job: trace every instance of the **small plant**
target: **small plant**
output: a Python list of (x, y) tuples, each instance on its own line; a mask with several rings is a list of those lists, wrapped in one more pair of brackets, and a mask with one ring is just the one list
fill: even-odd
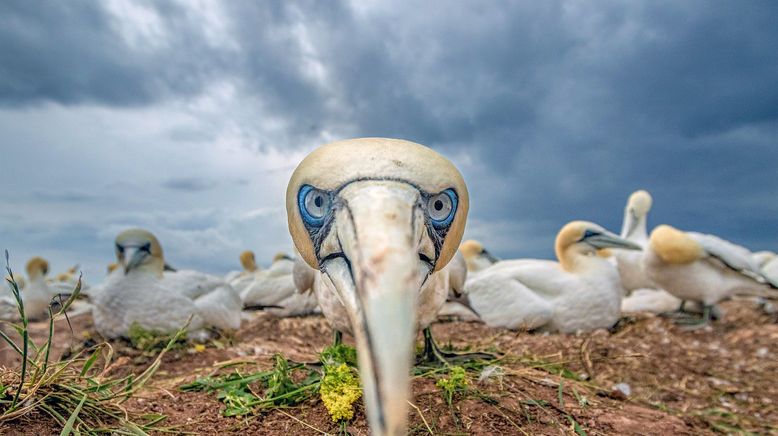
[[(136, 417), (128, 413), (121, 404), (144, 386), (160, 365), (162, 356), (184, 332), (179, 331), (146, 370), (137, 376), (133, 374), (120, 378), (113, 378), (107, 374), (109, 369), (113, 352), (109, 344), (103, 343), (57, 362), (50, 362), (50, 352), (54, 329), (54, 321), (62, 316), (79, 295), (81, 288), (80, 276), (71, 297), (55, 312), (49, 307), (48, 336), (44, 344), (38, 345), (29, 338), (28, 323), (22, 298), (10, 267), (6, 266), (8, 273), (8, 282), (16, 302), (21, 322), (17, 324), (8, 323), (19, 335), (22, 343), (18, 345), (0, 330), (0, 336), (21, 358), (21, 367), (18, 371), (8, 368), (0, 368), (0, 423), (17, 419), (36, 411), (48, 415), (62, 426), (61, 436), (73, 433), (123, 433), (142, 434), (153, 429), (162, 430), (154, 426), (166, 418), (161, 415)], [(8, 252), (6, 251), (6, 264), (9, 265)]]
[(344, 362), (339, 365), (331, 365), (325, 366), (324, 374), (319, 391), (320, 396), (331, 417), (334, 422), (352, 420), (354, 413), (353, 405), (361, 398), (362, 392), (359, 382), (359, 378), (355, 369)]
[(156, 330), (146, 329), (136, 322), (133, 322), (128, 329), (128, 337), (133, 347), (146, 353), (153, 353), (155, 354), (164, 349), (170, 344), (172, 339), (177, 338), (172, 343), (171, 349), (184, 347), (186, 343), (184, 335), (178, 335), (178, 333), (167, 333)]
[(462, 366), (453, 366), (449, 368), (449, 376), (437, 380), (436, 385), (438, 387), (442, 390), (444, 398), (449, 406), (451, 406), (455, 394), (465, 392), (469, 384), (466, 371)]
[[(226, 375), (204, 377), (179, 387), (184, 391), (196, 391), (217, 392), (217, 398), (225, 404), (223, 416), (241, 416), (256, 412), (297, 405), (315, 397), (317, 393), (327, 408), (334, 422), (344, 422), (353, 418), (353, 404), (361, 398), (362, 393), (356, 368), (356, 350), (352, 347), (340, 344), (326, 348), (320, 355), (321, 369), (310, 369), (302, 364), (292, 364), (280, 354), (276, 354), (274, 368), (270, 370), (244, 374), (236, 370)], [(308, 371), (307, 375), (299, 383), (299, 371)], [(256, 394), (262, 388), (263, 395)]]

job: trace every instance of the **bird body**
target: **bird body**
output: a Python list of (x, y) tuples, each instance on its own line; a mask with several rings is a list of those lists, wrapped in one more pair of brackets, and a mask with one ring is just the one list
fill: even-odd
[[(24, 287), (20, 289), (20, 294), (24, 307), (26, 316), (30, 320), (36, 320), (44, 318), (48, 315), (48, 309), (54, 297), (61, 293), (68, 293), (73, 291), (73, 287), (62, 283), (49, 283), (46, 277), (50, 266), (47, 261), (40, 257), (34, 257), (27, 262), (26, 269), (28, 280)], [(0, 311), (2, 319), (18, 319), (17, 303), (6, 283), (7, 293), (4, 294), (0, 303), (4, 308)]]
[(245, 306), (278, 306), (280, 307), (264, 309), (267, 313), (282, 317), (307, 315), (318, 311), (318, 302), (315, 295), (311, 292), (305, 292), (298, 290), (294, 276), (295, 260), (287, 256), (277, 256), (270, 268), (256, 273), (253, 280), (241, 293), (241, 298)]
[(123, 268), (122, 272), (109, 274), (100, 291), (93, 297), (93, 316), (98, 333), (110, 338), (127, 336), (132, 325), (136, 324), (145, 329), (169, 333), (180, 329), (191, 316), (191, 322), (188, 328), (191, 335), (202, 337), (203, 329), (211, 326), (223, 329), (236, 329), (240, 324), (240, 299), (230, 286), (217, 277), (192, 271), (167, 272), (163, 276), (164, 260), (161, 245), (151, 232), (139, 229), (132, 229), (120, 233), (116, 239), (116, 251), (118, 262)]
[(644, 255), (644, 267), (650, 279), (679, 299), (700, 302), (706, 306), (710, 306), (735, 294), (765, 295), (769, 294), (769, 281), (759, 270), (758, 266), (747, 249), (712, 235), (690, 232), (684, 232), (667, 225), (657, 227), (652, 233)]
[(619, 320), (622, 290), (617, 270), (608, 260), (596, 255), (596, 250), (610, 247), (615, 248), (638, 249), (637, 245), (622, 239), (595, 224), (581, 221), (574, 221), (563, 227), (557, 236), (556, 247), (558, 262), (532, 259), (505, 260), (470, 276), (465, 287), (473, 308), (488, 325), (496, 327), (518, 328), (565, 332), (585, 331), (610, 327)]

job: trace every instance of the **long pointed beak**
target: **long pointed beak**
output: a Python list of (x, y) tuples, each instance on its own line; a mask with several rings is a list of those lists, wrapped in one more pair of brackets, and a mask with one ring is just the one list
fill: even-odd
[(125, 261), (124, 265), (124, 269), (125, 275), (131, 270), (140, 265), (149, 253), (136, 247), (126, 247), (124, 251), (124, 257)]
[(420, 261), (419, 248), (424, 222), (418, 204), (418, 191), (410, 186), (394, 182), (372, 183), (350, 189), (341, 194), (348, 205), (337, 213), (335, 226), (344, 256), (325, 262), (323, 266), (348, 308), (358, 347), (360, 373), (371, 431), (379, 435), (405, 435), (408, 409), (409, 377), (416, 334), (416, 308), (419, 291), (430, 270)]
[(641, 246), (632, 242), (610, 233), (603, 233), (598, 235), (587, 238), (586, 242), (598, 249), (610, 248), (614, 248), (634, 250), (642, 250)]
[(493, 264), (499, 262), (500, 260), (499, 258), (495, 256), (487, 250), (485, 248), (482, 252), (482, 255)]

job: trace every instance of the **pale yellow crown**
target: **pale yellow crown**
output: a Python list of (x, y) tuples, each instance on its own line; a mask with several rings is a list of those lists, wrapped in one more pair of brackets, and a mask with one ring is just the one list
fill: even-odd
[(704, 250), (701, 245), (682, 231), (668, 225), (660, 225), (653, 230), (650, 237), (650, 245), (652, 249), (665, 263), (674, 264), (686, 264), (694, 261), (704, 256)]

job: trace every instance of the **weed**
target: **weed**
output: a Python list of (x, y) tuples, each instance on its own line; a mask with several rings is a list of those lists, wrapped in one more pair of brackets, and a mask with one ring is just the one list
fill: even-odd
[(448, 368), (449, 377), (441, 378), (437, 380), (436, 384), (442, 391), (444, 398), (449, 406), (451, 406), (455, 394), (459, 393), (463, 393), (466, 391), (469, 384), (466, 371), (462, 366), (453, 366)]
[(81, 288), (80, 277), (70, 298), (55, 312), (49, 307), (48, 337), (43, 345), (36, 345), (29, 337), (28, 322), (18, 285), (9, 266), (9, 255), (5, 251), (9, 285), (16, 301), (21, 323), (9, 324), (18, 334), (21, 340), (21, 347), (0, 330), (0, 337), (18, 353), (22, 361), (19, 371), (3, 368), (0, 374), (0, 422), (14, 420), (37, 411), (49, 416), (62, 425), (62, 435), (85, 433), (110, 432), (121, 434), (144, 434), (148, 430), (167, 431), (155, 426), (166, 417), (159, 416), (148, 419), (132, 416), (121, 405), (144, 386), (157, 370), (164, 354), (184, 332), (180, 330), (162, 350), (150, 366), (138, 376), (130, 375), (120, 378), (113, 378), (107, 375), (113, 352), (109, 344), (103, 343), (58, 362), (49, 362), (55, 320), (62, 316), (79, 295)]

